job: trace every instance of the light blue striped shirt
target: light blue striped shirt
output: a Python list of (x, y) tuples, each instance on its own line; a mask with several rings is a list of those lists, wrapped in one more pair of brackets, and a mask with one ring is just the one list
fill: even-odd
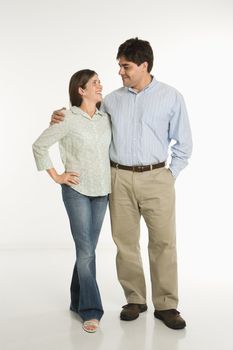
[[(102, 105), (102, 109), (110, 115), (112, 124), (112, 141), (110, 149), (110, 156), (111, 160), (117, 163), (130, 166), (135, 165), (147, 165), (167, 161), (169, 146), (171, 144), (171, 162), (169, 166), (172, 173), (176, 178), (180, 171), (187, 165), (192, 149), (192, 137), (188, 117), (184, 100), (181, 94), (175, 89), (153, 78), (152, 82), (141, 91), (137, 93), (131, 88), (123, 87), (114, 91), (106, 96)], [(171, 140), (175, 140), (172, 145)]]

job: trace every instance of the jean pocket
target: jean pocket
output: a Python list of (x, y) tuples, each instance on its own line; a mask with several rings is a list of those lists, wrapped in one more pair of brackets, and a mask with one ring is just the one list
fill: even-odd
[(70, 199), (75, 198), (78, 194), (78, 192), (73, 189), (73, 188), (68, 185), (64, 184), (61, 185), (62, 189), (62, 193), (63, 201), (67, 200), (65, 199)]

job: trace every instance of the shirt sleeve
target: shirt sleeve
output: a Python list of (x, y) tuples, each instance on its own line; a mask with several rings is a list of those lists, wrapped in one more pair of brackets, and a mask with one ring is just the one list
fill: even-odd
[(185, 103), (182, 95), (177, 92), (176, 99), (174, 105), (172, 109), (171, 118), (169, 128), (169, 137), (170, 141), (174, 140), (174, 144), (171, 147), (171, 160), (170, 169), (174, 177), (177, 177), (180, 171), (188, 164), (188, 160), (191, 155), (192, 151), (192, 138), (190, 125), (187, 112)]
[(37, 168), (39, 171), (53, 168), (53, 164), (50, 157), (49, 152), (49, 148), (58, 141), (60, 140), (68, 134), (69, 130), (69, 117), (65, 116), (65, 120), (57, 124), (54, 124), (43, 131), (43, 132), (32, 145), (33, 152)]

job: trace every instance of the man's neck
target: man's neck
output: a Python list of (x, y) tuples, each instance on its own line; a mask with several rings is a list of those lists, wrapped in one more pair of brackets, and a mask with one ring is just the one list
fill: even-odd
[(153, 76), (148, 73), (145, 77), (145, 78), (140, 81), (139, 83), (134, 86), (131, 87), (134, 91), (139, 92), (143, 90), (144, 88), (150, 84), (153, 78)]

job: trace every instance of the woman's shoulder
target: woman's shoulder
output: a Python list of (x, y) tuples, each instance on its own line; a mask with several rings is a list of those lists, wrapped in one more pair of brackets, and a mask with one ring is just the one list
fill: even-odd
[(98, 112), (101, 116), (106, 117), (108, 117), (108, 114), (105, 112), (98, 110)]
[(69, 121), (69, 123), (77, 119), (76, 118), (76, 117), (78, 113), (74, 113), (73, 108), (73, 107), (70, 108), (65, 110), (64, 112), (65, 120), (67, 120), (68, 123)]
[(64, 113), (65, 117), (72, 117), (74, 113), (72, 112), (72, 108), (71, 108), (64, 110)]
[(97, 109), (97, 113), (101, 116), (108, 119), (109, 118), (109, 114), (104, 111), (100, 109)]

